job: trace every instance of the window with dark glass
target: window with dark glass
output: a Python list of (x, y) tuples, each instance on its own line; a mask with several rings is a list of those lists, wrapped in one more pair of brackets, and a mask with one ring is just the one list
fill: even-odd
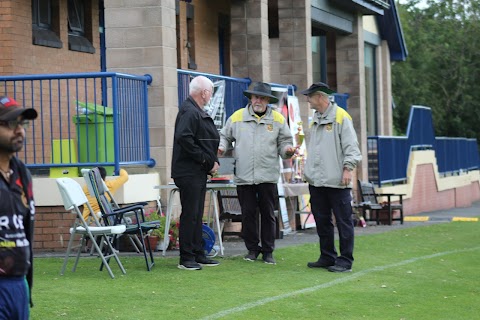
[(91, 11), (86, 9), (91, 9), (91, 0), (68, 0), (68, 22), (69, 44), (69, 49), (73, 51), (78, 51), (90, 53), (95, 53), (95, 49), (91, 42), (91, 35), (87, 34), (86, 29), (86, 22), (92, 22)]
[(367, 136), (374, 136), (378, 134), (377, 116), (376, 85), (377, 78), (376, 77), (376, 47), (372, 45), (366, 43), (364, 50), (365, 78), (365, 96), (367, 121)]
[(327, 82), (327, 41), (326, 32), (320, 29), (316, 28), (312, 28), (311, 46), (312, 50), (312, 77), (313, 82)]
[(84, 35), (84, 8), (83, 4), (81, 0), (68, 0), (68, 19), (69, 33), (73, 34)]
[(59, 26), (58, 21), (59, 17), (58, 0), (32, 0), (32, 44), (37, 45), (58, 48), (62, 48), (63, 45), (59, 37)]
[(187, 9), (187, 21), (186, 25), (187, 29), (187, 41), (186, 46), (188, 54), (188, 68), (193, 70), (197, 70), (197, 65), (195, 61), (196, 57), (196, 50), (195, 39), (196, 41), (195, 32), (194, 10), (194, 6), (188, 3), (186, 7)]
[(33, 1), (33, 23), (42, 28), (49, 29), (51, 28), (51, 14), (50, 16), (51, 5), (49, 0), (44, 1), (40, 1), (36, 0), (38, 1)]

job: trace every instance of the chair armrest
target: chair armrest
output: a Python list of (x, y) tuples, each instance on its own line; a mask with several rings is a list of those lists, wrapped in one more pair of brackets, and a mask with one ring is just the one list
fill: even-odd
[[(121, 223), (126, 213), (134, 213), (138, 224), (145, 221), (144, 215), (143, 210), (144, 212), (144, 206), (139, 204), (134, 204), (127, 207), (120, 208), (118, 209), (114, 209), (113, 212), (116, 215), (117, 223)], [(142, 219), (140, 220), (138, 215), (138, 211), (142, 212), (141, 213), (141, 217)]]
[[(149, 204), (147, 203), (149, 202), (139, 202), (131, 204), (130, 204), (123, 206), (122, 206), (118, 209), (125, 209), (129, 208), (136, 209), (137, 206), (141, 206), (143, 207)], [(117, 208), (116, 210), (118, 210)]]
[[(124, 211), (123, 218), (133, 215), (137, 215), (135, 213), (139, 206), (146, 207), (144, 206), (148, 205), (148, 202), (136, 202), (138, 203), (128, 204), (128, 205), (117, 208), (114, 208), (114, 210), (125, 209), (125, 210), (127, 209), (131, 211), (125, 212)], [(146, 221), (145, 220), (142, 214), (142, 221)]]
[(371, 205), (371, 202), (369, 201), (364, 201), (366, 202), (361, 202), (357, 204), (356, 203), (356, 207), (361, 207)]
[(388, 203), (390, 203), (392, 197), (398, 197), (400, 203), (403, 203), (403, 196), (405, 196), (405, 194), (401, 194), (385, 193), (380, 193), (376, 195), (380, 197), (387, 197), (388, 199)]

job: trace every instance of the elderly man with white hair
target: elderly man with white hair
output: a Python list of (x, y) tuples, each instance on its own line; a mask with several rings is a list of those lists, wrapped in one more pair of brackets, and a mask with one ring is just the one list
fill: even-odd
[(202, 222), (206, 189), (207, 175), (216, 173), (219, 167), (217, 152), (219, 141), (219, 135), (213, 120), (204, 110), (213, 95), (213, 84), (211, 80), (203, 76), (197, 76), (190, 83), (188, 98), (180, 106), (175, 125), (171, 176), (179, 190), (182, 209), (180, 217), (179, 239), (180, 249), (180, 260), (177, 268), (188, 270), (201, 270), (203, 266), (215, 266), (219, 265), (218, 261), (207, 258), (202, 245)]

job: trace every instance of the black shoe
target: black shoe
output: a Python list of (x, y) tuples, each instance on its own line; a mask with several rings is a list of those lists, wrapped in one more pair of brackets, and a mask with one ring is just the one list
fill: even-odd
[(202, 266), (208, 267), (217, 266), (220, 264), (218, 261), (210, 259), (206, 257), (199, 257), (201, 258), (196, 258), (196, 262)]
[(342, 272), (351, 272), (352, 270), (350, 266), (350, 268), (338, 265), (334, 265), (329, 267), (328, 266), (328, 271), (333, 272), (341, 273)]
[(184, 261), (179, 263), (177, 267), (180, 269), (187, 270), (201, 270), (202, 268), (202, 266), (198, 263), (197, 262), (188, 260), (189, 261)]
[(327, 269), (335, 264), (331, 263), (322, 262), (319, 260), (315, 262), (309, 262), (307, 263), (307, 267), (312, 268), (322, 268)]
[(244, 258), (244, 260), (248, 261), (252, 261), (252, 262), (256, 260), (257, 260), (258, 257), (260, 253), (255, 251), (249, 251), (247, 255)]
[(270, 251), (269, 253), (263, 253), (263, 261), (267, 264), (271, 264), (275, 265), (276, 263), (275, 258), (274, 260), (273, 255)]

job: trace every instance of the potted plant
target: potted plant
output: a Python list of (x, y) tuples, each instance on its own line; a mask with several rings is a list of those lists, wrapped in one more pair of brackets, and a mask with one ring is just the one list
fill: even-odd
[(167, 249), (177, 249), (178, 245), (179, 221), (173, 219), (170, 221), (169, 234), (168, 239), (164, 239), (165, 230), (166, 224), (166, 218), (164, 215), (160, 215), (158, 211), (154, 209), (146, 213), (145, 218), (146, 221), (160, 221), (160, 228), (152, 230), (150, 234), (150, 238), (156, 238), (158, 242), (157, 243), (157, 250), (163, 250), (164, 246), (167, 246)]
[(151, 209), (151, 210), (145, 213), (145, 220), (146, 222), (153, 221), (160, 221), (160, 228), (154, 229), (150, 231), (149, 235), (145, 239), (149, 241), (150, 245), (150, 246), (153, 250), (157, 250), (157, 248), (158, 244), (163, 237), (163, 233), (160, 232), (163, 223), (162, 223), (160, 215), (159, 215), (157, 210), (153, 209)]

